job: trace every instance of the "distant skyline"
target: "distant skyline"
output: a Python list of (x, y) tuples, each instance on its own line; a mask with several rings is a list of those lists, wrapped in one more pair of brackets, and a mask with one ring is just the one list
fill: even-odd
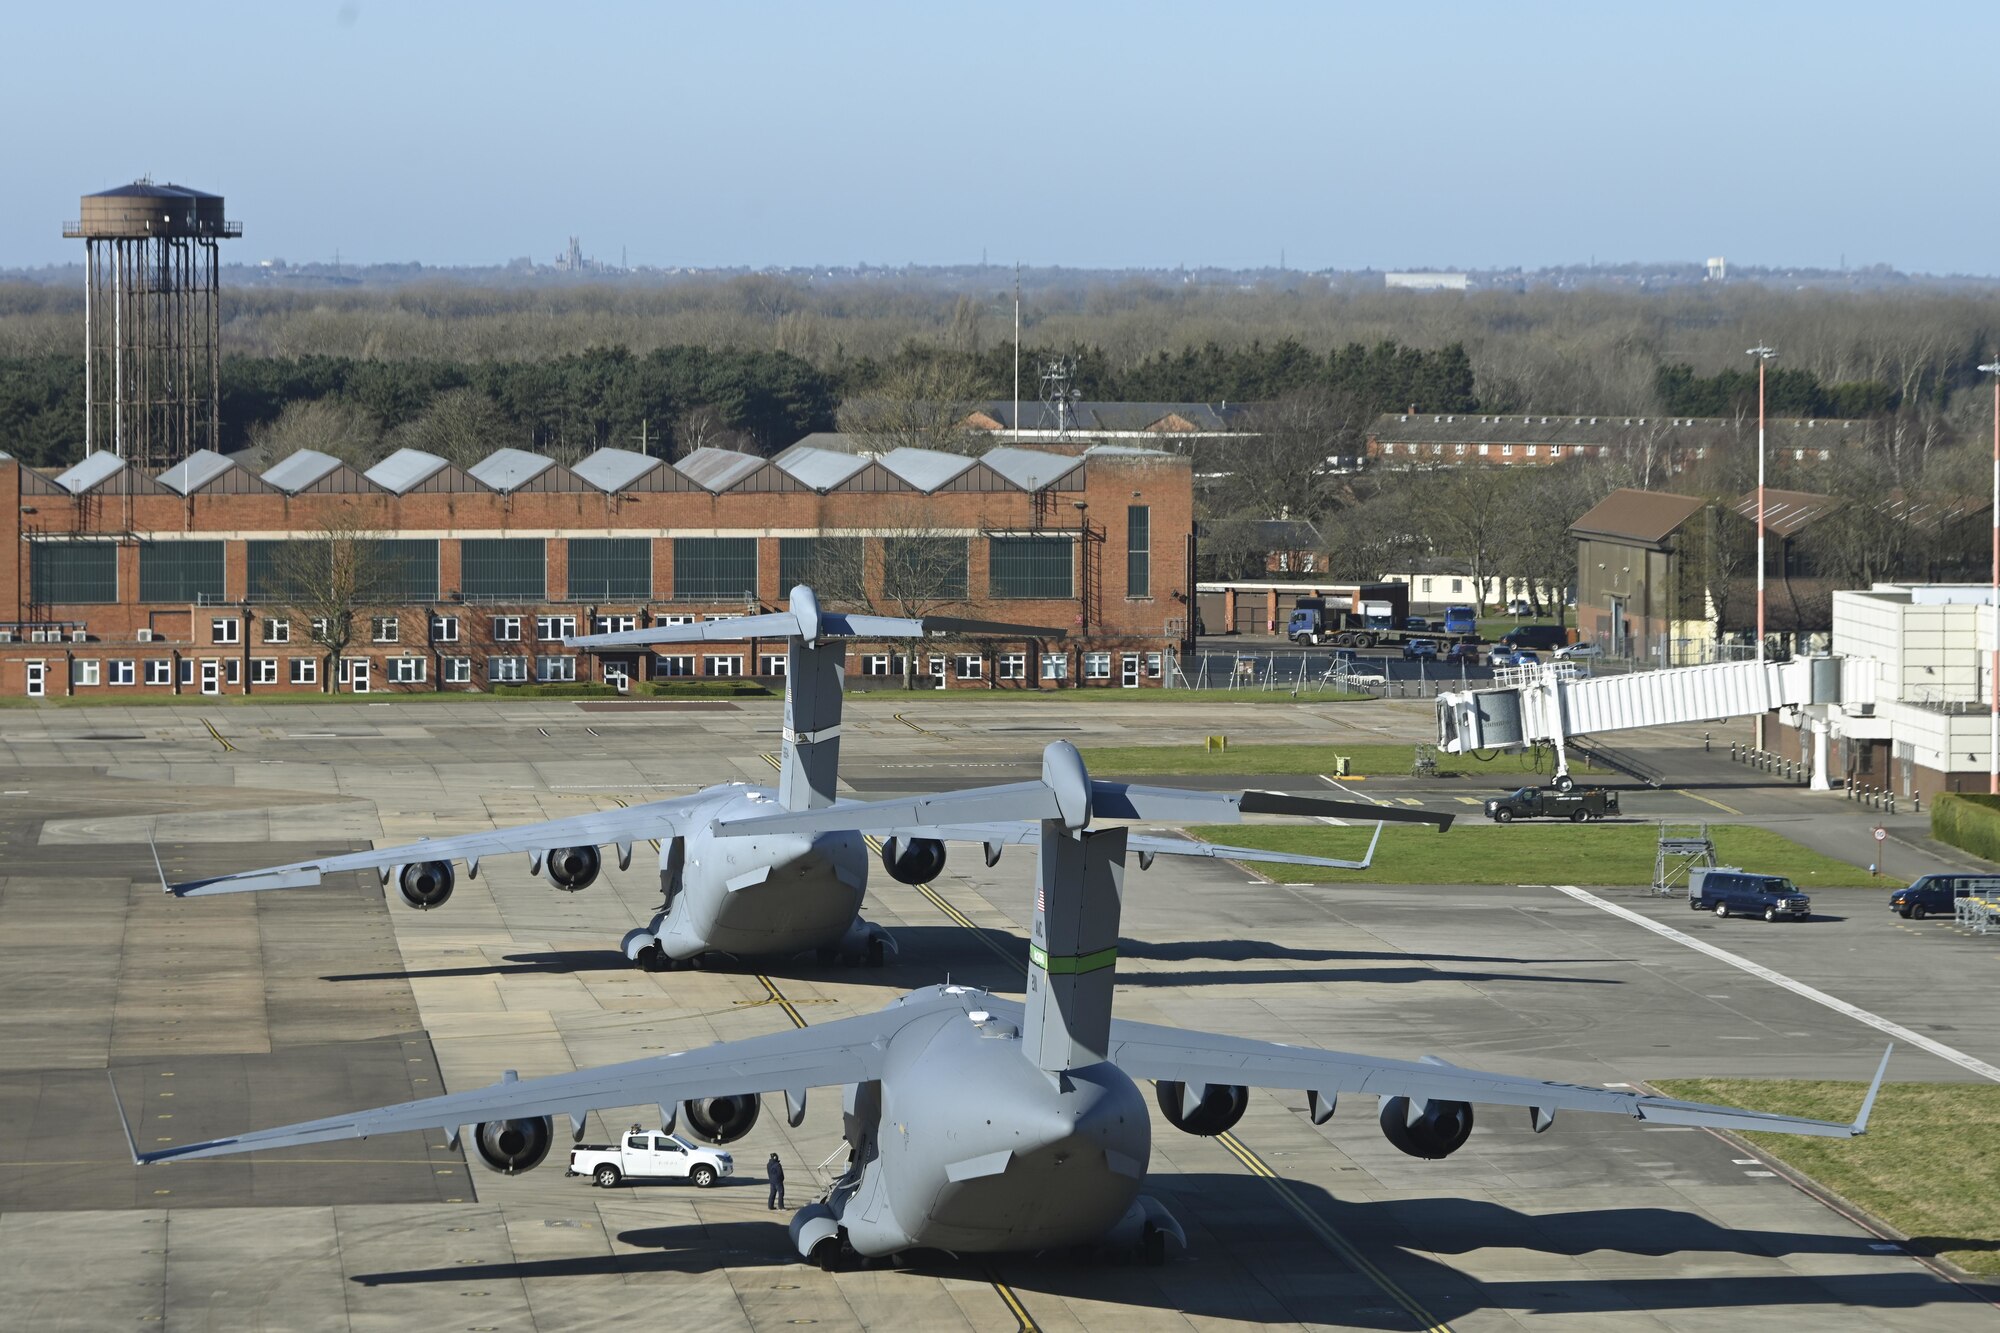
[(1521, 268), (1727, 256), (1732, 266), (1891, 266), (1911, 272), (1993, 274), (2000, 163), (1981, 150), (2000, 11), (1982, 6), (1459, 4), (1023, 4), (985, 8), (907, 4), (692, 6), (627, 3), (193, 3), (170, 7), (113, 0), (93, 6), (14, 6), (0, 22), (12, 67), (0, 87), (11, 180), (0, 196), (0, 268), (76, 262), (82, 246), (59, 235), (82, 195), (148, 174), (224, 194), (245, 232), (225, 258), (480, 265), (554, 258), (573, 234), (597, 260), (661, 266), (1034, 264), (1082, 267), (1375, 268)]

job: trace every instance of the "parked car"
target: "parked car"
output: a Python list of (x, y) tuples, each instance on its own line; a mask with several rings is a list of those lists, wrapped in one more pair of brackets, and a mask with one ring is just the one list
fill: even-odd
[(1693, 911), (1709, 910), (1719, 917), (1758, 915), (1769, 921), (1785, 920), (1802, 921), (1810, 917), (1810, 899), (1786, 878), (1746, 871), (1739, 867), (1717, 867), (1691, 870), (1689, 877), (1689, 905)]
[(644, 1131), (635, 1126), (616, 1144), (579, 1145), (572, 1149), (567, 1176), (589, 1175), (599, 1187), (613, 1187), (623, 1180), (684, 1179), (701, 1189), (733, 1174), (732, 1154), (704, 1147), (663, 1131)]
[(1518, 649), (1552, 650), (1569, 642), (1569, 631), (1561, 625), (1520, 625), (1500, 636), (1499, 643)]
[(1484, 659), (1484, 651), (1477, 642), (1456, 642), (1447, 646), (1442, 660), (1446, 662), (1469, 662), (1478, 663)]
[(1598, 643), (1580, 642), (1555, 647), (1553, 655), (1556, 660), (1591, 658), (1600, 658), (1604, 656), (1604, 649)]
[(1428, 638), (1414, 638), (1403, 641), (1402, 656), (1406, 659), (1424, 659), (1436, 661), (1439, 655), (1439, 646), (1436, 640)]
[(1514, 666), (1530, 666), (1540, 664), (1542, 660), (1538, 654), (1532, 651), (1516, 650), (1510, 653), (1507, 665)]
[(1504, 824), (1519, 818), (1563, 818), (1578, 823), (1620, 813), (1617, 793), (1603, 788), (1573, 789), (1567, 791), (1522, 787), (1512, 792), (1486, 801), (1483, 810), (1489, 819)]
[(2000, 898), (2000, 875), (1934, 874), (1921, 877), (1906, 887), (1893, 891), (1889, 900), (1889, 908), (1905, 919), (1922, 919), (1930, 915), (1952, 915), (1956, 913), (1956, 900), (1972, 896)]
[(1427, 618), (1423, 617), (1412, 616), (1405, 619), (1403, 628), (1407, 631), (1427, 631), (1432, 628)]

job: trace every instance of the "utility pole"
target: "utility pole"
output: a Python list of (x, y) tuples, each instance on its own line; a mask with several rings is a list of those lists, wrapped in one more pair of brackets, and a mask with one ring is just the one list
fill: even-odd
[(2000, 795), (2000, 361), (1979, 366), (1980, 371), (1994, 376), (1993, 514), (1992, 591), (1993, 632), (1989, 664), (1989, 682), (1992, 694), (1989, 721), (1989, 793)]
[(1020, 377), (1021, 355), (1021, 316), (1020, 265), (1017, 260), (1014, 287), (1014, 381), (1012, 426), (1015, 440), (1020, 438)]
[(1766, 372), (1767, 362), (1776, 355), (1775, 349), (1761, 345), (1747, 350), (1747, 354), (1758, 358), (1758, 440), (1756, 556), (1757, 564), (1756, 593), (1756, 661), (1763, 662), (1766, 656)]

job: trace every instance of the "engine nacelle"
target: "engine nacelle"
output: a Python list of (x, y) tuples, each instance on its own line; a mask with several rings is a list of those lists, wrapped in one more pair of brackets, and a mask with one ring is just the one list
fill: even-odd
[(881, 859), (886, 872), (896, 881), (909, 885), (925, 884), (934, 880), (943, 872), (946, 862), (946, 849), (943, 842), (935, 839), (891, 837), (883, 840), (881, 847)]
[(1379, 1122), (1388, 1141), (1402, 1152), (1415, 1157), (1432, 1160), (1445, 1158), (1465, 1143), (1473, 1128), (1473, 1109), (1469, 1103), (1453, 1101), (1426, 1101), (1413, 1108), (1409, 1098), (1393, 1097), (1382, 1100)]
[(1183, 1132), (1204, 1137), (1213, 1137), (1226, 1132), (1238, 1122), (1247, 1108), (1248, 1088), (1241, 1085), (1198, 1085), (1199, 1099), (1191, 1108), (1187, 1105), (1187, 1088), (1183, 1083), (1163, 1080), (1157, 1084), (1156, 1094), (1157, 1102), (1168, 1121)]
[(474, 1128), (473, 1143), (476, 1158), (487, 1168), (501, 1174), (512, 1175), (537, 1167), (547, 1156), (555, 1139), (551, 1117), (533, 1118), (480, 1123)]
[(683, 1109), (689, 1128), (698, 1136), (712, 1143), (725, 1144), (741, 1139), (757, 1124), (761, 1110), (761, 1099), (754, 1093), (720, 1097), (689, 1099), (684, 1104)]
[(455, 882), (454, 866), (448, 861), (430, 861), (404, 865), (397, 868), (394, 875), (400, 895), (409, 906), (418, 910), (427, 910), (443, 905), (453, 893)]
[(599, 848), (593, 845), (553, 848), (544, 857), (544, 870), (551, 883), (558, 889), (565, 892), (575, 892), (586, 888), (596, 880), (602, 868), (602, 857)]

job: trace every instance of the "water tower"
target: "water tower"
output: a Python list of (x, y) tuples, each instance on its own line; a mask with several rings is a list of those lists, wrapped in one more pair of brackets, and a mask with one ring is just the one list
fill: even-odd
[(171, 466), (201, 448), (215, 448), (219, 440), (219, 240), (241, 236), (241, 224), (225, 220), (223, 196), (185, 187), (143, 180), (82, 197), (80, 221), (65, 224), (64, 236), (86, 240), (86, 453), (106, 449), (138, 466), (155, 469)]

